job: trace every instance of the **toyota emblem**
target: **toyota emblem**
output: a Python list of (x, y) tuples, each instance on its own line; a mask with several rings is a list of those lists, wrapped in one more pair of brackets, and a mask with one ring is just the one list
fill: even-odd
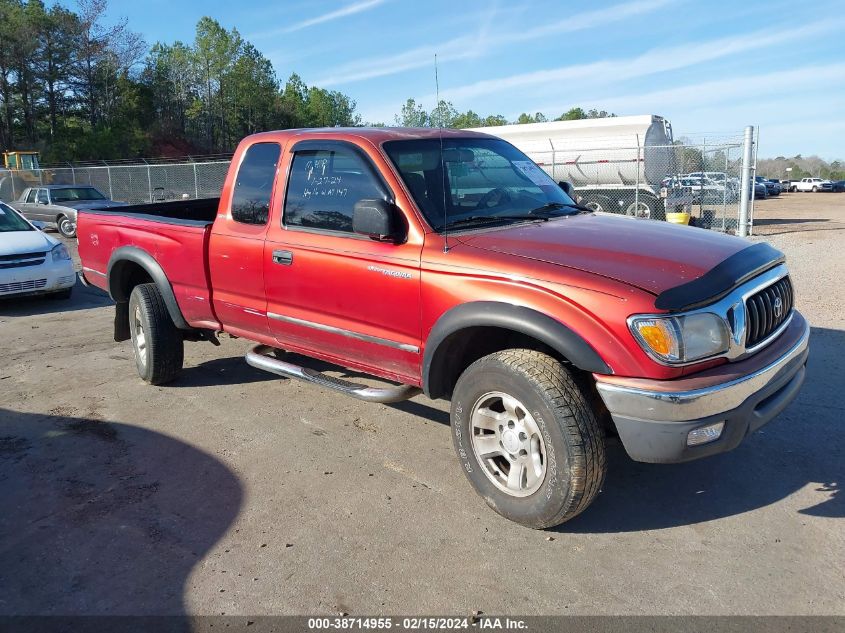
[(774, 311), (774, 316), (779, 319), (782, 315), (783, 305), (782, 301), (780, 297), (776, 297), (774, 301), (773, 307)]

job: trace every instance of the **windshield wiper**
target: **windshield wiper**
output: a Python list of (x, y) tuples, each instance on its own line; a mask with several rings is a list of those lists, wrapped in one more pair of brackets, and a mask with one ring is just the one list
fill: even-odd
[(573, 209), (579, 212), (587, 212), (591, 213), (594, 211), (582, 205), (558, 202), (550, 202), (534, 209), (528, 212), (530, 214), (534, 214), (561, 209)]
[[(551, 218), (547, 216), (540, 216), (528, 214), (520, 215), (506, 215), (472, 216), (452, 221), (447, 224), (445, 228), (451, 228), (457, 226), (462, 226), (474, 224), (485, 224), (497, 222), (520, 221), (547, 221)], [(441, 230), (445, 227), (441, 226), (437, 230)]]

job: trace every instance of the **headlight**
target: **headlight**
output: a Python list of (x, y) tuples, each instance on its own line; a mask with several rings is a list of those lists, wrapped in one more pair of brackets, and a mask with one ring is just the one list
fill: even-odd
[(632, 317), (629, 321), (631, 332), (644, 350), (658, 361), (670, 364), (688, 363), (718, 355), (728, 351), (730, 344), (730, 335), (726, 322), (716, 314), (703, 312), (690, 315), (659, 317)]
[(62, 244), (57, 244), (52, 250), (52, 259), (54, 262), (71, 259), (70, 255), (66, 247)]

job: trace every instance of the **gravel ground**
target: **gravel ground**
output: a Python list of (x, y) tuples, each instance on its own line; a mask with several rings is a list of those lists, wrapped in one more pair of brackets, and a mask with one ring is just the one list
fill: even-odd
[(662, 466), (633, 463), (618, 446), (611, 446), (607, 485), (589, 511), (555, 531), (537, 532), (509, 523), (488, 509), (463, 477), (451, 446), (446, 403), (419, 398), (394, 406), (369, 405), (295, 381), (280, 380), (244, 365), (247, 341), (224, 339), (221, 347), (188, 343), (184, 375), (170, 387), (150, 387), (136, 376), (129, 344), (110, 341), (112, 311), (107, 297), (79, 285), (71, 302), (31, 300), (0, 303), (0, 614), (242, 614), (347, 613), (630, 614), (845, 614), (845, 504), (842, 497), (845, 346), (845, 222), (845, 194), (794, 194), (756, 204), (756, 231), (788, 254), (800, 306), (814, 327), (806, 387), (786, 412), (731, 453), (684, 465)]

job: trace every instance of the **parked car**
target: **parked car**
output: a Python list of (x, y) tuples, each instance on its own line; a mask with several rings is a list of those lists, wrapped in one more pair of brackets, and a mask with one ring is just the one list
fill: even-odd
[(731, 176), (724, 172), (706, 171), (708, 172), (693, 172), (686, 175), (686, 177), (703, 177), (727, 189), (728, 200), (734, 199), (735, 200), (740, 189), (740, 179), (734, 176)]
[(764, 183), (758, 182), (755, 180), (753, 184), (754, 194), (754, 199), (767, 199), (769, 196), (768, 189)]
[(680, 175), (682, 176), (672, 176), (664, 178), (661, 182), (661, 187), (668, 189), (679, 189), (689, 194), (691, 203), (696, 205), (705, 204), (717, 204), (726, 200), (730, 201), (733, 198), (731, 192), (726, 190), (724, 185), (702, 176)]
[(56, 228), (64, 236), (69, 238), (76, 236), (77, 211), (82, 208), (95, 209), (106, 209), (125, 205), (127, 203), (112, 201), (95, 187), (86, 185), (44, 185), (46, 186), (28, 188), (24, 190), (21, 196), (13, 205), (28, 219), (43, 222)]
[(56, 298), (70, 298), (76, 277), (68, 250), (59, 240), (47, 235), (5, 203), (0, 203), (0, 299), (38, 294), (48, 294)]
[[(489, 505), (507, 518), (537, 529), (556, 525), (584, 511), (602, 488), (606, 468), (605, 435), (618, 435), (631, 458), (646, 462), (679, 462), (729, 451), (794, 400), (805, 376), (810, 326), (793, 306), (793, 289), (783, 255), (771, 246), (701, 229), (593, 212), (575, 204), (566, 189), (512, 145), (491, 135), (458, 130), (330, 129), (269, 132), (246, 137), (238, 146), (220, 198), (132, 206), (107, 212), (80, 210), (78, 242), (85, 280), (109, 292), (116, 304), (113, 339), (132, 341), (136, 369), (143, 380), (155, 385), (175, 380), (183, 367), (184, 341), (216, 341), (219, 331), (256, 341), (245, 360), (254, 367), (372, 402), (397, 402), (420, 394), (451, 400), (451, 435), (462, 470)], [(340, 379), (299, 363), (302, 354), (358, 372), (358, 378)], [(361, 373), (390, 381), (376, 388)]]
[(845, 180), (832, 181), (832, 192), (845, 192)]
[(790, 180), (781, 179), (777, 181), (781, 187), (781, 193), (785, 193), (791, 191), (792, 184)]
[(781, 191), (780, 184), (774, 181), (772, 181), (761, 176), (755, 176), (755, 182), (763, 185), (766, 189), (767, 197), (776, 196), (780, 195)]
[(803, 178), (799, 181), (792, 181), (792, 191), (805, 192), (829, 192), (833, 190), (832, 183), (828, 180), (824, 180), (820, 178), (809, 178)]

